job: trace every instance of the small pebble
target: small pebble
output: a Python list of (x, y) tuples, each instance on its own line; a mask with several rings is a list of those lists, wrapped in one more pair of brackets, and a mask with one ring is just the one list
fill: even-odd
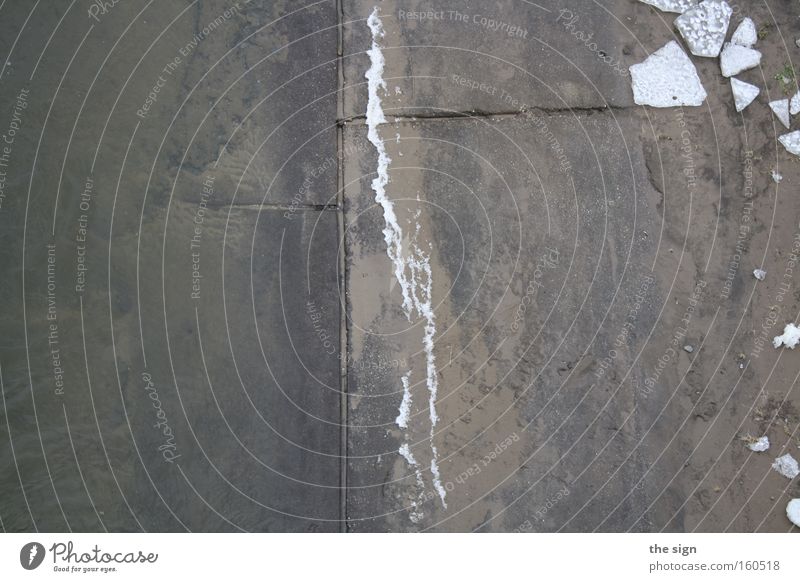
[(758, 280), (763, 282), (766, 276), (766, 271), (761, 269), (755, 269), (753, 272), (754, 277)]
[(694, 349), (694, 347), (690, 345), (686, 345), (682, 348), (688, 353), (693, 353)]

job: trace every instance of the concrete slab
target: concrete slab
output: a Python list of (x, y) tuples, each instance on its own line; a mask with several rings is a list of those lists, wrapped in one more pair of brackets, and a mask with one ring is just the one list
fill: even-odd
[[(739, 115), (717, 59), (692, 58), (709, 97), (703, 107), (657, 111), (633, 107), (627, 68), (676, 38), (673, 17), (636, 0), (568, 7), (551, 2), (381, 2), (388, 93), (381, 96), (391, 123), (379, 129), (391, 159), (388, 192), (420, 283), (431, 265), (434, 347), (426, 346), (425, 320), (403, 313), (402, 294), (386, 252), (383, 211), (374, 202), (375, 150), (364, 134), (369, 2), (310, 2), (160, 4), (128, 0), (94, 14), (53, 3), (5, 3), (0, 21), (0, 137), (15, 131), (13, 144), (0, 150), (0, 377), (0, 525), (7, 531), (184, 531), (336, 531), (346, 509), (348, 531), (786, 531), (785, 502), (800, 492), (770, 468), (772, 457), (748, 450), (748, 437), (766, 435), (776, 450), (798, 446), (797, 354), (773, 349), (769, 342), (800, 309), (794, 282), (798, 249), (797, 159), (784, 150), (768, 102), (796, 92), (785, 49), (797, 35), (785, 6), (734, 6), (731, 32), (746, 15), (755, 20), (763, 65), (739, 75), (763, 93)], [(343, 432), (341, 388), (349, 389)], [(751, 276), (756, 266), (768, 272), (763, 282)], [(338, 189), (344, 159), (344, 196)]]
[[(93, 18), (83, 9), (69, 12), (39, 62), (39, 57), (63, 12), (45, 3), (23, 32), (0, 85), (4, 106), (0, 123), (5, 133), (21, 94), (25, 102), (11, 157), (3, 162), (4, 195), (0, 209), (4, 300), (8, 308), (0, 316), (3, 389), (0, 518), (6, 531), (97, 531), (182, 530), (338, 531), (340, 512), (339, 414), (339, 311), (337, 215), (310, 206), (336, 204), (336, 15), (333, 1), (302, 10), (280, 2), (266, 7), (218, 2), (145, 8), (145, 2), (125, 2)], [(20, 6), (3, 8), (4, 39), (13, 39), (27, 14)], [(162, 84), (144, 116), (137, 115), (153, 86)], [(152, 22), (172, 23), (161, 38)]]
[[(639, 434), (637, 406), (641, 397), (632, 385), (628, 367), (636, 355), (636, 341), (615, 348), (610, 329), (630, 331), (630, 337), (646, 337), (663, 297), (649, 271), (657, 246), (657, 192), (650, 186), (639, 141), (628, 139), (639, 123), (629, 115), (535, 115), (531, 116), (407, 122), (387, 125), (382, 131), (391, 160), (388, 194), (395, 200), (399, 223), (413, 234), (418, 210), (421, 246), (431, 249), (436, 320), (435, 352), (440, 392), (435, 406), (441, 419), (430, 439), (424, 361), (418, 319), (406, 320), (381, 235), (383, 215), (372, 199), (370, 187), (375, 161), (370, 154), (347, 164), (346, 179), (350, 345), (348, 383), (350, 397), (348, 518), (351, 531), (436, 529), (466, 531), (478, 528), (507, 532), (530, 520), (536, 530), (558, 529), (579, 505), (590, 500), (598, 481), (623, 462)], [(622, 469), (609, 488), (621, 500), (640, 476), (648, 456), (638, 452)], [(403, 430), (393, 423), (403, 394), (401, 376), (410, 373), (412, 401), (410, 428)], [(617, 515), (601, 526), (604, 516), (599, 508), (567, 529), (620, 528), (626, 517)], [(442, 482), (447, 492), (446, 510), (433, 489), (428, 462), (436, 447)], [(415, 472), (396, 451), (405, 441), (422, 468), (422, 486), (416, 481)], [(643, 509), (644, 493), (637, 493), (625, 506), (635, 514)], [(362, 125), (347, 126), (347, 144), (360, 138)], [(566, 488), (569, 501), (551, 509), (551, 498)], [(630, 329), (623, 327), (634, 305), (636, 313)], [(597, 365), (615, 349), (605, 369)], [(643, 285), (648, 288), (641, 300), (635, 300)], [(545, 506), (546, 519), (535, 516)]]
[[(632, 105), (632, 99), (627, 68), (631, 63), (626, 53), (635, 39), (625, 28), (625, 16), (630, 10), (630, 2), (616, 1), (610, 5), (584, 4), (579, 7), (547, 0), (540, 2), (501, 1), (482, 6), (463, 0), (446, 0), (433, 3), (415, 0), (408, 2), (381, 2), (379, 8), (386, 35), (383, 40), (388, 94), (384, 107), (387, 113), (409, 115), (439, 115), (464, 111), (505, 112), (534, 107), (552, 109), (621, 106)], [(349, 116), (363, 115), (366, 109), (364, 72), (369, 67), (365, 52), (370, 46), (371, 36), (365, 21), (377, 3), (365, 0), (344, 2), (344, 42), (345, 114)]]
[[(149, 211), (140, 235), (135, 212), (116, 214), (112, 242), (92, 236), (86, 246), (89, 290), (76, 293), (72, 261), (77, 249), (72, 240), (57, 239), (59, 360), (64, 370), (64, 393), (56, 393), (48, 356), (48, 319), (42, 291), (47, 285), (43, 268), (32, 270), (26, 283), (31, 304), (28, 330), (31, 340), (33, 384), (37, 397), (40, 430), (45, 434), (52, 471), (65, 474), (56, 481), (71, 526), (80, 529), (99, 529), (72, 459), (55, 439), (67, 430), (62, 408), (69, 413), (69, 424), (88, 490), (102, 517), (103, 525), (112, 530), (168, 530), (339, 531), (339, 301), (337, 277), (337, 222), (335, 212), (298, 211), (286, 219), (284, 211), (237, 208), (202, 209), (198, 204), (176, 203), (170, 207), (169, 219), (162, 210)], [(14, 398), (7, 402), (15, 430), (34, 435), (25, 378), (17, 368), (25, 362), (6, 359), (5, 387)], [(100, 200), (91, 221), (93, 233), (107, 228), (112, 198)], [(22, 445), (19, 465), (24, 474), (37, 457), (35, 448)], [(35, 266), (45, 264), (44, 250), (36, 248)], [(52, 495), (40, 505), (54, 509)], [(130, 206), (121, 200), (117, 212)], [(111, 281), (110, 298), (104, 286)]]

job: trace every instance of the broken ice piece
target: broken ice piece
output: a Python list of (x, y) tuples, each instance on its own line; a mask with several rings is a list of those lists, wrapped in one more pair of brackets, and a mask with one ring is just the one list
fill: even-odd
[(783, 180), (783, 176), (775, 170), (772, 170), (772, 178), (775, 183), (779, 183)]
[(783, 334), (774, 338), (773, 341), (773, 346), (779, 349), (782, 345), (790, 349), (794, 349), (800, 342), (800, 329), (792, 323), (790, 323), (785, 326)]
[(790, 114), (795, 115), (800, 112), (800, 91), (791, 98), (790, 103)]
[(789, 453), (781, 457), (775, 459), (772, 468), (788, 479), (793, 479), (799, 475), (800, 475), (800, 467), (797, 462)]
[(644, 62), (630, 66), (634, 102), (639, 105), (649, 105), (655, 107), (690, 106), (701, 106), (707, 95), (702, 85), (694, 65), (676, 41), (671, 41), (651, 55)]
[(759, 65), (761, 60), (762, 55), (759, 51), (732, 43), (725, 43), (720, 58), (720, 65), (723, 76), (727, 77), (731, 77), (741, 72), (755, 67)]
[(732, 36), (731, 41), (732, 43), (749, 48), (752, 48), (755, 44), (757, 40), (757, 31), (753, 20), (748, 17), (743, 20), (736, 29)]
[(688, 9), (698, 4), (700, 0), (640, 0), (641, 2), (655, 7), (662, 11), (667, 12), (683, 13)]
[(800, 157), (800, 130), (799, 130), (786, 134), (779, 137), (779, 140), (788, 152)]
[(734, 78), (731, 78), (731, 86), (734, 97), (736, 111), (740, 112), (745, 109), (748, 105), (752, 103), (759, 94), (760, 90), (757, 86), (744, 82)]
[(787, 129), (790, 128), (789, 99), (781, 99), (769, 103), (769, 106), (781, 122)]
[(728, 28), (732, 11), (731, 7), (723, 0), (705, 0), (698, 5), (688, 10), (676, 18), (675, 25), (694, 55), (705, 57), (717, 57), (723, 45)]
[(753, 272), (754, 277), (758, 280), (760, 281), (764, 281), (766, 276), (766, 271), (761, 269), (755, 269)]
[(769, 440), (767, 436), (763, 436), (758, 439), (751, 442), (747, 445), (750, 450), (756, 452), (766, 452), (769, 448), (770, 444)]
[(788, 518), (795, 526), (800, 527), (800, 499), (792, 499), (788, 504), (786, 509), (786, 513)]

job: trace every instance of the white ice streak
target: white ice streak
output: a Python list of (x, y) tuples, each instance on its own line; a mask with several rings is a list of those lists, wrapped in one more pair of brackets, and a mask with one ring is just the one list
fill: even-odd
[(399, 413), (395, 421), (399, 428), (407, 429), (410, 416), (410, 410), (412, 398), (409, 381), (410, 372), (401, 377), (401, 381), (404, 389), (403, 394), (403, 398), (399, 408)]
[(427, 385), (429, 396), (429, 415), (432, 429), (438, 422), (438, 417), (435, 406), (438, 390), (438, 376), (435, 361), (434, 349), (435, 323), (435, 316), (432, 304), (432, 274), (428, 256), (415, 246), (414, 251), (416, 256), (409, 257), (408, 264), (411, 272), (412, 290), (412, 296), (414, 307), (419, 314), (425, 321), (423, 345), (426, 356), (426, 369)]
[(368, 129), (368, 139), (378, 153), (377, 175), (371, 183), (376, 202), (382, 206), (385, 225), (383, 231), (384, 238), (387, 245), (387, 253), (393, 264), (396, 278), (401, 287), (403, 298), (403, 308), (410, 319), (411, 299), (409, 293), (409, 284), (406, 277), (403, 250), (402, 230), (399, 225), (392, 201), (387, 197), (385, 188), (389, 181), (388, 168), (391, 161), (386, 152), (385, 145), (378, 131), (378, 126), (386, 122), (379, 94), (380, 89), (387, 89), (383, 76), (385, 62), (382, 51), (377, 41), (384, 36), (383, 26), (375, 8), (367, 22), (372, 34), (372, 46), (367, 52), (371, 64), (364, 77), (368, 80), (368, 98), (366, 122)]
[(408, 443), (403, 443), (399, 449), (399, 453), (405, 458), (409, 465), (416, 466), (417, 462), (410, 449)]
[(446, 496), (446, 491), (441, 482), (441, 478), (437, 462), (438, 452), (435, 446), (432, 446), (433, 458), (432, 457), (430, 466), (433, 479), (434, 487), (438, 493), (444, 508), (447, 509), (447, 504), (445, 500)]
[(376, 202), (382, 206), (385, 225), (383, 232), (389, 257), (393, 264), (395, 276), (401, 287), (404, 311), (409, 321), (415, 312), (425, 320), (423, 345), (426, 356), (426, 373), (429, 398), (429, 414), (431, 425), (431, 448), (433, 455), (431, 466), (435, 485), (444, 505), (444, 492), (439, 479), (436, 448), (432, 444), (434, 428), (438, 420), (435, 406), (438, 390), (438, 378), (434, 354), (435, 318), (432, 301), (432, 276), (429, 257), (412, 242), (409, 249), (403, 249), (403, 232), (398, 222), (393, 203), (386, 194), (386, 187), (389, 181), (388, 169), (391, 162), (377, 127), (386, 122), (381, 102), (380, 90), (386, 91), (386, 84), (383, 78), (385, 62), (379, 41), (385, 34), (376, 6), (367, 20), (372, 36), (371, 48), (367, 52), (370, 59), (370, 66), (365, 75), (368, 82), (368, 96), (367, 115), (368, 139), (378, 153), (377, 177), (371, 182)]
[[(409, 465), (414, 468), (417, 485), (420, 489), (424, 489), (424, 484), (421, 470), (407, 443), (403, 443), (400, 447), (398, 452), (403, 456)], [(410, 514), (410, 518), (413, 523), (418, 523), (424, 515), (419, 508), (419, 504), (413, 500), (411, 504), (413, 508)], [(424, 494), (419, 495), (424, 496)]]

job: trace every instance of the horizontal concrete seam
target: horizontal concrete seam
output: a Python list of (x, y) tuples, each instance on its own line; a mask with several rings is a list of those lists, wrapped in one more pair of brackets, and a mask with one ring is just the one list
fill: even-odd
[(212, 210), (231, 209), (256, 210), (270, 210), (293, 211), (343, 211), (343, 207), (337, 204), (295, 204), (266, 203), (262, 204), (222, 204), (214, 205), (210, 204), (206, 207)]
[[(562, 108), (546, 108), (536, 107), (521, 111), (502, 111), (492, 112), (475, 110), (471, 111), (459, 111), (444, 113), (435, 113), (423, 112), (416, 114), (386, 115), (387, 121), (392, 122), (399, 122), (421, 120), (441, 120), (483, 118), (501, 118), (516, 117), (523, 118), (532, 113), (552, 116), (570, 114), (584, 115), (598, 113), (605, 113), (614, 111), (621, 112), (634, 111), (635, 107), (613, 106), (607, 107), (584, 107)], [(355, 115), (336, 120), (338, 125), (343, 125), (348, 123), (357, 124), (363, 124), (365, 120), (365, 115)]]

